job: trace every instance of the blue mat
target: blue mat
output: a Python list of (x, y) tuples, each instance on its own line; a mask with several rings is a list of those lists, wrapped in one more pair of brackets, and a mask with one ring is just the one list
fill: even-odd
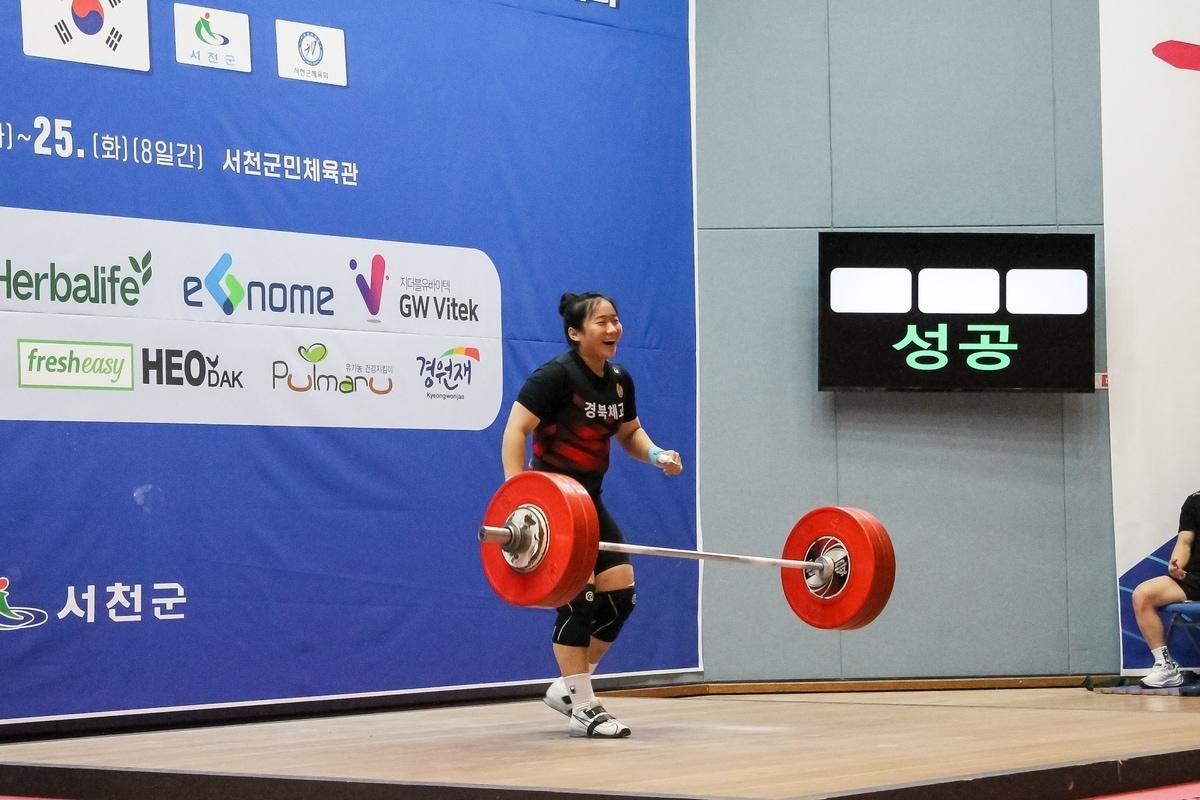
[(1147, 695), (1187, 696), (1191, 697), (1200, 696), (1200, 683), (1190, 683), (1179, 687), (1151, 688), (1143, 687), (1136, 684), (1123, 686), (1103, 687), (1096, 687), (1094, 691), (1100, 693)]

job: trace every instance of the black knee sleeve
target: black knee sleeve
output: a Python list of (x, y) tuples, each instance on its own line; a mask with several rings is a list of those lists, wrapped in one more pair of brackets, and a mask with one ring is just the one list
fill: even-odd
[(585, 647), (589, 645), (596, 605), (596, 594), (594, 585), (588, 584), (583, 591), (568, 604), (557, 609), (558, 614), (552, 637), (554, 643), (570, 646)]
[(635, 586), (622, 589), (597, 593), (594, 613), (591, 628), (591, 635), (597, 639), (610, 643), (615, 640), (625, 622), (633, 612), (636, 602)]

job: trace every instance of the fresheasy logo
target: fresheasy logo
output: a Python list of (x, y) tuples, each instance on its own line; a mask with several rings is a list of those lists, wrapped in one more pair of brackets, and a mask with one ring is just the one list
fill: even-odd
[(151, 252), (147, 251), (141, 259), (129, 255), (132, 273), (122, 275), (122, 265), (93, 265), (90, 272), (73, 272), (60, 270), (55, 262), (51, 262), (47, 271), (14, 268), (13, 261), (6, 259), (4, 270), (0, 274), (0, 298), (7, 300), (28, 301), (43, 301), (55, 303), (73, 303), (83, 305), (123, 305), (129, 307), (137, 305), (142, 290), (152, 278)]
[(19, 339), (18, 344), (18, 387), (25, 388), (88, 389), (95, 390), (133, 390), (133, 345), (124, 343)]
[(37, 627), (48, 621), (48, 612), (38, 608), (13, 606), (8, 603), (10, 580), (6, 577), (0, 577), (0, 631)]
[(1169, 40), (1158, 43), (1151, 51), (1154, 55), (1171, 66), (1181, 69), (1194, 70), (1200, 70), (1200, 45), (1176, 40)]
[(331, 306), (335, 296), (332, 287), (275, 282), (249, 281), (245, 285), (231, 272), (233, 256), (227, 252), (221, 254), (203, 280), (196, 276), (185, 276), (183, 283), (183, 303), (190, 307), (203, 307), (203, 300), (195, 297), (203, 287), (226, 315), (230, 316), (245, 303), (245, 310), (251, 312), (285, 314), (314, 314), (331, 316), (335, 313)]
[[(336, 392), (344, 394), (353, 394), (364, 389), (375, 395), (388, 395), (394, 388), (394, 381), (389, 376), (385, 387), (376, 386), (376, 374), (347, 374), (340, 376), (336, 374), (319, 372), (317, 365), (328, 356), (328, 348), (320, 342), (307, 346), (300, 346), (297, 352), (306, 364), (300, 373), (294, 374), (286, 360), (273, 361), (272, 388), (278, 388), (281, 382), (291, 391), (300, 393), (315, 392)], [(383, 374), (391, 368), (374, 365), (376, 373)]]
[[(356, 274), (356, 283), (373, 321), (377, 322), (383, 294), (384, 282), (387, 278), (386, 273), (386, 262), (381, 254), (377, 254), (372, 257), (370, 281), (361, 273)], [(357, 271), (358, 265), (357, 260), (352, 258), (349, 262), (349, 266), (352, 271)]]

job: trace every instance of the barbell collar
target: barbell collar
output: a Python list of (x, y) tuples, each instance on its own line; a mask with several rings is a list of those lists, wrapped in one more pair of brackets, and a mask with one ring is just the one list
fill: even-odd
[(517, 535), (509, 526), (492, 526), (484, 525), (479, 528), (478, 537), (479, 542), (489, 542), (499, 544), (503, 549), (510, 544)]

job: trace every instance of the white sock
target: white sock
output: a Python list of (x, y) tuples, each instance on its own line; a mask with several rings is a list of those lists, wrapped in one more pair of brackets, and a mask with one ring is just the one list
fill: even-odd
[(587, 672), (574, 675), (564, 676), (563, 680), (571, 697), (573, 708), (585, 708), (594, 702), (595, 698), (591, 684), (590, 676)]
[(589, 674), (594, 674), (595, 670), (598, 665), (598, 662), (589, 662)]
[(1154, 662), (1156, 666), (1164, 665), (1171, 661), (1167, 646), (1153, 649), (1152, 652), (1155, 660)]

